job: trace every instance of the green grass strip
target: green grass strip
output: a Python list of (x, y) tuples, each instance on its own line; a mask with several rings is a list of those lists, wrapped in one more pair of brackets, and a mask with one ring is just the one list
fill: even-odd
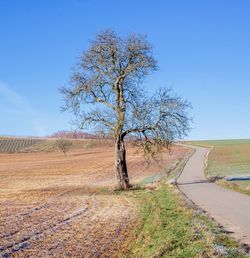
[(139, 214), (140, 222), (136, 231), (135, 240), (126, 257), (189, 257), (244, 257), (240, 244), (232, 239), (226, 234), (221, 231), (209, 218), (202, 213), (187, 207), (183, 200), (166, 185), (162, 185), (159, 189), (154, 191), (142, 190), (135, 193), (136, 197), (141, 204)]

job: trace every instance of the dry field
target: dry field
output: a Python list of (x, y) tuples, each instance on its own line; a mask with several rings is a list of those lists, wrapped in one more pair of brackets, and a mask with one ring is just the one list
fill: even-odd
[[(121, 256), (126, 250), (127, 245), (133, 240), (133, 228), (136, 223), (136, 203), (129, 193), (123, 194), (106, 191), (115, 185), (113, 170), (113, 148), (109, 145), (100, 147), (96, 146), (89, 148), (74, 148), (65, 159), (63, 154), (57, 151), (46, 152), (40, 151), (24, 153), (0, 154), (0, 257), (114, 257)], [(162, 161), (158, 164), (154, 162), (148, 167), (142, 155), (136, 153), (131, 146), (128, 151), (128, 168), (132, 183), (137, 183), (146, 177), (158, 174), (167, 165), (172, 166), (188, 152), (182, 147), (174, 147), (173, 152), (164, 154)]]

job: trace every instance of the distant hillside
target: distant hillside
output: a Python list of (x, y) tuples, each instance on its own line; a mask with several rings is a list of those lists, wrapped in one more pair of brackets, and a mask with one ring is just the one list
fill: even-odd
[(103, 138), (102, 136), (88, 133), (80, 131), (66, 131), (62, 130), (54, 133), (48, 136), (50, 138), (61, 138), (78, 139), (98, 139)]

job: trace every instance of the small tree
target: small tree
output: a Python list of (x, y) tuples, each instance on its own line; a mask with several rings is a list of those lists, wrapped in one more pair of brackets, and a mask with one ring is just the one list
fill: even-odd
[(57, 142), (55, 144), (58, 149), (63, 152), (65, 157), (67, 156), (67, 153), (70, 149), (72, 145), (72, 142), (66, 139), (61, 138), (55, 141)]
[(177, 139), (186, 135), (189, 130), (189, 119), (187, 115), (187, 108), (190, 106), (188, 102), (173, 94), (170, 89), (161, 88), (151, 96), (147, 95), (142, 85), (143, 79), (153, 71), (157, 69), (156, 61), (153, 56), (152, 51), (152, 47), (148, 42), (145, 36), (133, 34), (124, 39), (120, 38), (115, 32), (107, 30), (98, 34), (95, 40), (91, 43), (90, 47), (87, 51), (82, 53), (80, 60), (71, 78), (70, 87), (63, 87), (61, 90), (65, 97), (65, 103), (64, 110), (72, 110), (80, 123), (80, 128), (89, 127), (93, 130), (101, 131), (105, 134), (110, 135), (114, 138), (115, 152), (115, 162), (114, 169), (119, 185), (121, 189), (126, 189), (130, 187), (129, 179), (127, 170), (125, 140), (126, 136), (129, 135), (136, 139), (138, 146), (142, 147), (147, 154), (154, 154), (165, 148), (170, 148), (171, 144)]

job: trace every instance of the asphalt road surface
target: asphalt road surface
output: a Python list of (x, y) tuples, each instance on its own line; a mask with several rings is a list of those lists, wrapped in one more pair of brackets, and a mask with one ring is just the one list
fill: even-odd
[(191, 146), (195, 149), (195, 153), (190, 158), (177, 182), (181, 191), (198, 206), (204, 210), (221, 225), (228, 231), (232, 232), (232, 235), (247, 244), (250, 244), (250, 196), (246, 195), (226, 189), (208, 181), (204, 174), (206, 156), (209, 150), (206, 148)]

